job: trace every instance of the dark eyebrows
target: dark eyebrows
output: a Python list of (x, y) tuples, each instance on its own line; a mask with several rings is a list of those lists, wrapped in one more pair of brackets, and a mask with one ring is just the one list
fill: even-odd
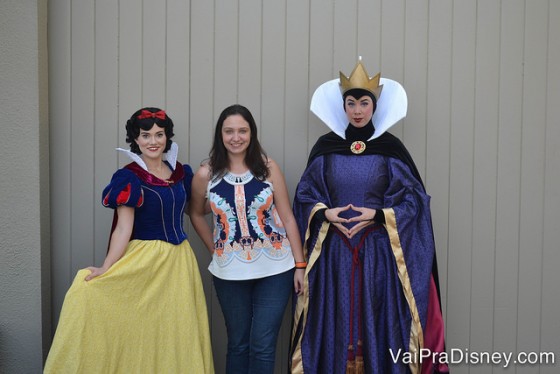
[[(144, 134), (148, 134), (151, 132), (147, 130), (140, 129), (140, 135)], [(154, 134), (158, 134), (165, 133), (165, 129), (161, 129), (163, 130), (159, 130)]]
[(365, 95), (359, 98), (358, 99), (350, 95), (349, 94), (346, 98), (346, 102), (357, 102), (355, 101), (362, 103), (368, 101), (368, 99), (371, 100), (371, 99), (369, 96)]

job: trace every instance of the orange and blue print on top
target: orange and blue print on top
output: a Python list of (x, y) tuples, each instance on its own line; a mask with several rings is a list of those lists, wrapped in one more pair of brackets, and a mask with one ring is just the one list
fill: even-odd
[(226, 266), (235, 258), (243, 262), (252, 262), (263, 256), (273, 260), (281, 260), (291, 254), (290, 245), (273, 201), (273, 187), (269, 182), (257, 180), (249, 171), (243, 175), (227, 174), (209, 185), (209, 198), (214, 220), (214, 231), (213, 235), (215, 255), (214, 259), (219, 266)]

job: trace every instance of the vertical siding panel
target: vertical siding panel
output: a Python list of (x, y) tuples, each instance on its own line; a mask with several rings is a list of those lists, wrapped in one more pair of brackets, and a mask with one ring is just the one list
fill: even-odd
[(524, 24), (523, 20), (524, 10), (524, 0), (502, 2), (501, 7), (500, 44), (500, 74), (498, 148), (498, 164), (496, 210), (496, 241), (494, 293), (494, 351), (516, 352), (516, 332), (519, 243), (519, 206), (520, 186), (522, 94), (523, 90), (522, 82), (523, 42)]
[[(385, 76), (392, 79), (403, 83), (404, 65), (404, 51), (406, 22), (404, 0), (382, 0), (382, 12), (381, 53), (381, 68)], [(402, 139), (403, 135), (402, 120), (399, 123), (392, 127), (390, 132), (396, 136)], [(372, 71), (368, 73), (374, 74)]]
[[(557, 269), (560, 262), (560, 252), (557, 247), (560, 242), (560, 233), (558, 229), (558, 222), (560, 222), (560, 193), (558, 186), (560, 179), (560, 127), (557, 122), (560, 117), (560, 83), (560, 37), (560, 1), (550, 1), (548, 16), (548, 49), (546, 118), (545, 163), (544, 220), (542, 288), (542, 302), (541, 335), (540, 350), (544, 352), (557, 352), (560, 345), (560, 326), (557, 322), (560, 314), (560, 294), (557, 289), (560, 282), (560, 274)], [(557, 373), (558, 365), (548, 365), (541, 367), (541, 373)]]
[(94, 4), (90, 2), (72, 2), (72, 29), (71, 34), (72, 52), (71, 75), (72, 105), (71, 124), (72, 129), (71, 142), (71, 217), (72, 236), (71, 245), (72, 256), (71, 261), (72, 272), (75, 273), (78, 269), (93, 264), (93, 205), (94, 167), (93, 163), (94, 113)]
[(405, 22), (406, 18), (405, 5), (405, 0), (382, 0), (381, 4), (382, 16), (381, 22), (382, 26), (380, 51), (381, 59), (381, 67), (388, 77), (401, 81), (404, 69), (404, 46), (405, 30), (408, 25)]
[(95, 7), (95, 82), (95, 98), (94, 109), (95, 113), (94, 166), (94, 191), (93, 202), (95, 217), (93, 230), (94, 234), (94, 266), (100, 266), (105, 259), (110, 232), (111, 219), (113, 211), (102, 206), (101, 201), (102, 190), (109, 181), (116, 168), (117, 155), (114, 149), (119, 146), (115, 132), (119, 127), (118, 116), (118, 3), (107, 1), (97, 1)]
[[(188, 150), (192, 141), (189, 135), (189, 88), (190, 54), (189, 48), (190, 28), (190, 13), (189, 2), (184, 0), (167, 0), (166, 28), (166, 35), (167, 39), (166, 44), (166, 73), (165, 84), (166, 90), (165, 94), (166, 100), (166, 104), (165, 108), (168, 112), (174, 123), (174, 140), (179, 144), (179, 161), (186, 163), (192, 163), (188, 156)], [(192, 230), (189, 230), (190, 238), (194, 235)], [(197, 163), (191, 165), (196, 171)], [(195, 141), (203, 141), (201, 138)]]
[[(429, 6), (428, 74), (427, 81), (427, 143), (426, 166), (426, 187), (432, 198), (431, 206), (434, 224), (434, 230), (441, 281), (447, 279), (449, 214), (448, 208), (449, 200), (449, 167), (450, 107), (451, 48), (452, 10), (452, 3), (445, 0), (430, 1)], [(447, 301), (447, 282), (440, 282), (442, 305), (445, 321), (449, 327), (449, 322), (446, 317)]]
[[(189, 150), (190, 159), (193, 164), (197, 164), (208, 156), (213, 135), (213, 126), (222, 108), (214, 107), (214, 52), (215, 48), (214, 31), (214, 1), (194, 0), (191, 3), (191, 13), (190, 50), (190, 103), (189, 122), (191, 139)], [(216, 45), (220, 44), (216, 40)]]
[(167, 53), (166, 34), (166, 3), (159, 0), (143, 0), (142, 25), (142, 98), (143, 106), (152, 106), (166, 108), (166, 100), (165, 93)]
[[(268, 113), (261, 113), (262, 97), (262, 62), (263, 58), (262, 47), (262, 35), (263, 25), (262, 12), (263, 2), (259, 0), (243, 0), (240, 2), (239, 19), (239, 54), (238, 83), (237, 102), (248, 107), (251, 111), (259, 125), (262, 126), (266, 118), (275, 118), (277, 115), (278, 107), (274, 112)], [(275, 123), (276, 127), (280, 124)]]
[[(382, 69), (381, 58), (382, 58), (381, 47), (383, 19), (382, 10), (382, 0), (358, 0), (357, 11), (357, 55), (361, 55), (365, 64), (369, 74), (373, 75), (380, 72), (384, 78), (387, 73)], [(344, 72), (348, 74), (351, 72)]]
[[(451, 109), (450, 166), (449, 236), (449, 273), (453, 275), (448, 280), (448, 294), (458, 295), (448, 302), (448, 332), (450, 347), (470, 347), (470, 325), (462, 315), (471, 309), (472, 249), (473, 170), (473, 161), (474, 105), (475, 89), (474, 85), (475, 37), (472, 26), (476, 24), (476, 4), (469, 0), (456, 0), (453, 6), (453, 36)], [(469, 368), (465, 365), (459, 365), (457, 372), (466, 372)]]
[[(126, 142), (126, 135), (125, 124), (132, 114), (142, 106), (142, 72), (143, 68), (142, 49), (142, 22), (138, 21), (142, 19), (142, 7), (138, 6), (138, 2), (134, 0), (120, 0), (119, 5), (119, 66), (118, 71), (119, 93), (118, 101), (119, 105), (119, 116), (118, 125), (115, 131), (115, 136), (118, 140), (119, 146), (128, 149), (129, 145)], [(118, 155), (119, 165), (123, 165), (129, 162), (126, 156)]]
[(427, 109), (427, 99), (426, 95), (428, 63), (428, 42), (429, 8), (426, 1), (407, 1), (405, 9), (405, 24), (404, 48), (405, 54), (404, 59), (404, 72), (402, 83), (407, 93), (408, 99), (408, 114), (403, 123), (402, 139), (411, 154), (420, 173), (425, 180), (426, 170), (426, 159), (427, 125), (426, 121)]
[[(338, 69), (346, 69), (346, 67), (333, 66), (333, 51), (334, 25), (333, 21), (334, 15), (334, 8), (333, 2), (324, 3), (326, 2), (310, 1), (309, 62), (309, 86), (310, 98), (308, 102), (308, 109), (312, 94), (321, 84), (328, 80), (336, 78), (338, 73)], [(308, 115), (308, 153), (320, 135), (327, 133), (328, 127), (313, 114), (309, 110)]]
[(287, 27), (286, 58), (286, 84), (285, 88), (286, 94), (285, 117), (285, 139), (286, 149), (284, 157), (284, 171), (288, 188), (292, 199), (294, 195), (296, 185), (305, 168), (308, 156), (307, 147), (307, 121), (311, 96), (308, 90), (309, 74), (308, 66), (309, 62), (309, 42), (310, 38), (309, 31), (310, 7), (308, 2), (304, 2), (297, 0), (287, 0), (287, 23), (291, 26)]
[(52, 306), (53, 334), (60, 315), (60, 311), (66, 291), (72, 280), (73, 272), (70, 265), (71, 261), (71, 208), (70, 197), (72, 193), (70, 169), (71, 165), (71, 155), (70, 151), (71, 139), (71, 61), (72, 57), (71, 40), (71, 5), (69, 0), (54, 0), (49, 3), (49, 81), (49, 127), (50, 143), (49, 150), (50, 154), (51, 226), (51, 248)]
[(286, 5), (284, 1), (277, 1), (273, 2), (263, 2), (262, 35), (262, 117), (260, 125), (260, 138), (263, 146), (267, 153), (283, 167), (284, 148), (285, 100), (286, 38)]
[[(472, 276), (470, 320), (471, 328), (470, 350), (478, 352), (492, 352), (492, 335), (487, 332), (493, 331), (493, 287), (488, 287), (494, 280), (496, 203), (497, 145), (499, 97), (499, 50), (500, 10), (498, 2), (491, 0), (479, 0), (477, 10), (475, 100), (474, 144), (473, 219)], [(493, 369), (489, 366), (481, 366), (480, 372), (491, 373)]]
[(217, 0), (215, 11), (215, 39), (213, 68), (214, 70), (214, 84), (213, 88), (215, 104), (214, 111), (217, 118), (222, 110), (226, 107), (237, 102), (239, 58), (239, 29), (241, 26), (239, 23), (239, 6), (238, 1), (221, 0)]
[[(523, 92), (523, 115), (521, 159), (521, 198), (520, 209), (521, 213), (519, 270), (518, 335), (518, 351), (529, 351), (538, 349), (540, 341), (541, 292), (542, 278), (537, 275), (542, 273), (543, 236), (542, 238), (544, 199), (544, 153), (546, 114), (546, 73), (548, 0), (525, 2), (525, 38)], [(538, 367), (532, 365), (526, 372), (538, 372)]]
[(337, 78), (339, 70), (348, 75), (350, 74), (357, 61), (360, 51), (357, 44), (358, 26), (356, 21), (358, 12), (357, 9), (357, 0), (334, 0), (333, 45), (333, 60), (335, 72), (333, 78)]
[[(284, 159), (282, 163), (290, 198), (293, 199), (296, 185), (305, 167), (307, 158), (307, 131), (306, 120), (308, 116), (310, 98), (308, 91), (309, 33), (309, 3), (297, 0), (287, 0), (286, 5), (286, 48), (284, 130)], [(288, 373), (288, 363), (291, 331), (292, 309), (290, 300), (285, 313), (277, 349), (276, 366), (276, 373)]]

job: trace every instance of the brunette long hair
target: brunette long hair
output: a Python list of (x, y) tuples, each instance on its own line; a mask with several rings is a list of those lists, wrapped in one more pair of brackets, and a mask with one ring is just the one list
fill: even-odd
[(260, 144), (257, 137), (257, 128), (256, 123), (250, 111), (245, 107), (238, 104), (234, 104), (224, 109), (219, 116), (215, 129), (215, 133), (212, 147), (209, 154), (210, 158), (209, 165), (212, 171), (212, 179), (221, 178), (226, 173), (229, 166), (229, 160), (227, 151), (223, 143), (222, 130), (224, 122), (229, 116), (236, 115), (241, 115), (245, 121), (249, 124), (250, 130), (250, 142), (245, 157), (245, 163), (255, 177), (261, 180), (265, 180), (269, 175), (269, 170), (267, 164), (267, 156)]

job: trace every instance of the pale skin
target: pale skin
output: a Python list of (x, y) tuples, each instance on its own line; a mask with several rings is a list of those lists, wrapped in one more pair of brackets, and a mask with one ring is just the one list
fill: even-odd
[[(296, 262), (303, 262), (304, 260), (301, 242), (296, 222), (291, 207), (287, 188), (283, 174), (275, 161), (269, 158), (267, 164), (269, 171), (268, 181), (273, 184), (273, 200), (280, 218), (284, 225), (294, 258)], [(212, 230), (205, 217), (209, 212), (206, 191), (211, 175), (210, 165), (203, 164), (194, 175), (192, 185), (192, 195), (189, 210), (190, 219), (197, 233), (211, 254), (214, 252), (214, 246)], [(223, 124), (222, 133), (222, 140), (227, 151), (229, 163), (228, 170), (235, 174), (242, 174), (250, 170), (245, 162), (246, 151), (250, 141), (250, 126), (240, 114), (227, 117)], [(294, 290), (299, 296), (303, 291), (304, 269), (296, 269), (294, 276)]]
[[(360, 207), (350, 204), (346, 206), (330, 208), (325, 211), (325, 216), (327, 220), (349, 238), (353, 237), (364, 228), (374, 223), (373, 219), (376, 213), (375, 209), (364, 207)], [(349, 95), (345, 99), (344, 105), (346, 114), (350, 125), (358, 128), (362, 128), (369, 122), (373, 115), (374, 111), (374, 106), (373, 101), (370, 96), (365, 95), (359, 98), (355, 98)], [(348, 210), (352, 210), (361, 214), (348, 219), (339, 216), (341, 213)], [(347, 228), (344, 223), (357, 222), (353, 227)]]
[[(86, 269), (91, 271), (85, 278), (86, 282), (107, 272), (124, 254), (128, 245), (134, 224), (134, 208), (126, 206), (119, 206), (116, 210), (118, 217), (117, 225), (111, 236), (108, 253), (101, 267), (95, 267), (91, 266)], [(163, 152), (165, 148), (167, 140), (164, 129), (155, 124), (149, 131), (141, 130), (139, 136), (135, 141), (138, 145), (142, 153), (141, 156), (147, 167), (149, 172), (160, 179), (169, 179), (172, 173), (171, 169), (164, 164), (163, 159)]]

